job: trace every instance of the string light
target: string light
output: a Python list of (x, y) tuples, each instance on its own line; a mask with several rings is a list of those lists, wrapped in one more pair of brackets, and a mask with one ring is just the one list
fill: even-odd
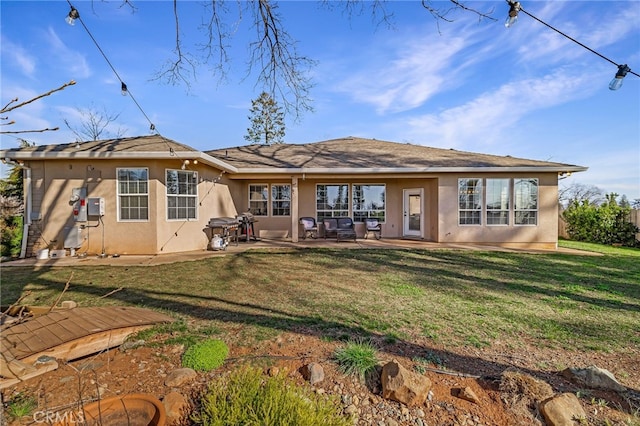
[(624, 77), (629, 73), (640, 77), (640, 75), (632, 71), (627, 64), (619, 64), (571, 37), (547, 23), (536, 17), (522, 8), (520, 2), (513, 0), (506, 0), (509, 5), (510, 9), (505, 23), (505, 27), (509, 28), (517, 23), (518, 13), (522, 12), (561, 35), (616, 66), (618, 70), (609, 85), (610, 90), (618, 90), (622, 85)]

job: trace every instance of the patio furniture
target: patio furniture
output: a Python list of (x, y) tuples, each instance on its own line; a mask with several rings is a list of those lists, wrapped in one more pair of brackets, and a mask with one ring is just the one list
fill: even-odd
[(306, 239), (308, 235), (309, 236), (314, 239), (316, 239), (318, 235), (318, 227), (315, 218), (311, 217), (301, 217), (298, 222), (302, 225), (303, 229), (302, 239)]
[(356, 237), (355, 226), (352, 219), (348, 217), (341, 217), (337, 218), (323, 218), (324, 238), (335, 237), (337, 242), (345, 240), (351, 240), (356, 241)]
[(381, 239), (381, 224), (377, 218), (369, 218), (365, 219), (365, 234), (364, 238), (366, 239), (367, 238), (369, 233), (371, 232), (377, 240)]

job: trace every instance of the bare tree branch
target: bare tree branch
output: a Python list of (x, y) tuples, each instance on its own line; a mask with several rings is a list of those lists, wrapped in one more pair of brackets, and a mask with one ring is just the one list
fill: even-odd
[(0, 131), (0, 134), (12, 134), (33, 133), (40, 133), (48, 131), (55, 131), (59, 130), (59, 126), (54, 128), (47, 128), (36, 130), (31, 130), (11, 131)]
[[(15, 101), (12, 101), (3, 108), (0, 113), (5, 113), (21, 107), (25, 105), (29, 104), (37, 100), (50, 95), (55, 92), (60, 91), (69, 86), (77, 84), (73, 79), (69, 83), (65, 83), (60, 87), (35, 97), (29, 100), (13, 106), (12, 108), (8, 106)], [(17, 103), (17, 98), (15, 100)]]
[(95, 107), (91, 106), (84, 109), (76, 108), (82, 118), (80, 126), (72, 126), (67, 118), (63, 120), (68, 129), (72, 131), (76, 137), (76, 142), (90, 141), (94, 141), (107, 138), (120, 138), (126, 133), (127, 129), (119, 127), (113, 132), (108, 129), (110, 125), (118, 120), (120, 113), (115, 114), (107, 112), (106, 108), (99, 112)]

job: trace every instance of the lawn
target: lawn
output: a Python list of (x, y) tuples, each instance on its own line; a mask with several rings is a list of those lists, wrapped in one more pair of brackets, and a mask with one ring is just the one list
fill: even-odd
[(98, 267), (3, 267), (1, 301), (4, 307), (30, 291), (22, 303), (50, 305), (57, 299), (68, 281), (70, 285), (62, 300), (75, 300), (82, 306), (127, 305), (143, 306), (168, 312), (183, 320), (190, 330), (213, 330), (249, 345), (254, 341), (272, 337), (283, 331), (301, 332), (329, 339), (375, 336), (391, 341), (430, 341), (437, 345), (489, 347), (498, 339), (517, 345), (533, 341), (542, 346), (572, 350), (622, 351), (640, 346), (640, 250), (561, 242), (567, 246), (597, 251), (602, 255), (537, 254), (485, 251), (441, 250), (382, 250), (318, 249), (253, 251), (195, 261), (156, 266)]

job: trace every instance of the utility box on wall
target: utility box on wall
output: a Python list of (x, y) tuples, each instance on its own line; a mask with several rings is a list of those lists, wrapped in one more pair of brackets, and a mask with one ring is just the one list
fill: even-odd
[(104, 198), (100, 197), (89, 197), (88, 200), (88, 207), (87, 212), (88, 216), (105, 216), (105, 202)]

